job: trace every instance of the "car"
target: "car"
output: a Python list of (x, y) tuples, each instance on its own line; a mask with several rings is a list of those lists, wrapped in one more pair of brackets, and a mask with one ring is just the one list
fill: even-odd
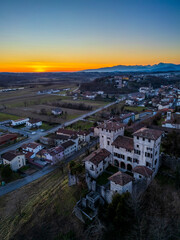
[(35, 135), (33, 134), (36, 134), (36, 131), (33, 132), (31, 134)]

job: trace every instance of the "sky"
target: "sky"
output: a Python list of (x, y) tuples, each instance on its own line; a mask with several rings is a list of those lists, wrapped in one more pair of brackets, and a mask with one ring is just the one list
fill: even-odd
[(138, 65), (155, 64), (161, 62), (180, 64), (180, 0), (0, 0), (0, 72), (34, 72), (75, 71), (120, 65)]

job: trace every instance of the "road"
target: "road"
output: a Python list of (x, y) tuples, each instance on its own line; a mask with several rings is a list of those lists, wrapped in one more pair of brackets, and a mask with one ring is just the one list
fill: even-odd
[[(33, 174), (18, 180), (12, 182), (7, 184), (7, 185), (0, 187), (0, 197), (4, 195), (20, 188), (42, 177), (53, 171), (59, 167), (57, 166), (53, 166), (50, 165), (46, 166), (41, 170), (38, 171)], [(84, 153), (87, 149), (89, 149), (97, 144), (98, 140), (99, 139), (96, 139), (88, 145), (76, 152), (68, 158), (65, 161), (66, 164), (72, 160), (78, 157)]]
[[(29, 143), (35, 141), (37, 141), (40, 137), (45, 136), (51, 133), (53, 133), (59, 129), (59, 128), (68, 126), (76, 122), (92, 115), (115, 104), (117, 103), (115, 102), (113, 102), (109, 104), (92, 111), (74, 119), (63, 124), (61, 124), (49, 130), (42, 132), (38, 132), (34, 135), (31, 134), (28, 139), (25, 139), (25, 140), (10, 146), (5, 148), (0, 151), (0, 155), (8, 151), (17, 149), (17, 148), (21, 147), (21, 145), (25, 143)], [(11, 132), (12, 132), (12, 129), (13, 129), (13, 132), (21, 133), (23, 131), (20, 129), (15, 129), (9, 127), (4, 127)], [(2, 129), (2, 126), (1, 127)], [(27, 136), (27, 133), (26, 134)]]

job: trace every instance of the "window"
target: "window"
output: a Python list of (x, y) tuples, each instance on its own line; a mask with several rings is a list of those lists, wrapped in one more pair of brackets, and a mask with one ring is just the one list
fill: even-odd
[(148, 152), (145, 152), (145, 156), (151, 158), (152, 158), (152, 154)]
[(134, 153), (140, 155), (141, 153), (141, 151), (136, 149), (134, 149)]
[(147, 150), (152, 151), (152, 148), (147, 147)]
[(107, 141), (107, 145), (110, 145), (110, 141)]
[(143, 138), (143, 141), (145, 141), (145, 138)]
[(133, 162), (138, 163), (139, 163), (139, 160), (135, 158), (134, 157)]
[(139, 145), (135, 145), (137, 146), (138, 149), (139, 147)]
[(155, 161), (155, 166), (157, 163), (157, 158)]
[(151, 167), (151, 163), (147, 162), (146, 161), (146, 166), (149, 167)]
[(137, 136), (138, 141), (139, 139), (139, 137)]
[(150, 138), (149, 140), (148, 138), (148, 142), (151, 142)]
[(131, 157), (127, 157), (127, 161), (128, 161), (132, 162), (132, 158)]
[(139, 178), (143, 178), (140, 176), (139, 174)]

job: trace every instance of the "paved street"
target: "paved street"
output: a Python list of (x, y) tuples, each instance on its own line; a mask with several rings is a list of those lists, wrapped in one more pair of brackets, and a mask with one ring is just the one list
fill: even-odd
[[(0, 187), (0, 196), (2, 196), (6, 194), (22, 187), (32, 182), (53, 171), (59, 167), (57, 166), (53, 166), (49, 165), (43, 168), (43, 169), (38, 171), (31, 175), (17, 180), (10, 183), (2, 187)], [(88, 149), (96, 145), (98, 141), (96, 138), (95, 140), (88, 145), (81, 149), (77, 152), (76, 152), (71, 156), (65, 160), (65, 162), (66, 164), (72, 160), (76, 158), (82, 154)]]
[[(117, 103), (113, 102), (109, 104), (95, 110), (91, 112), (85, 114), (77, 118), (67, 122), (62, 125), (59, 125), (47, 131), (41, 132), (37, 132), (37, 134), (36, 135), (32, 135), (27, 139), (25, 139), (25, 140), (8, 147), (0, 151), (0, 155), (9, 150), (14, 150), (20, 147), (23, 143), (27, 143), (38, 140), (40, 137), (52, 133), (56, 131), (61, 127), (63, 126), (64, 127), (72, 124), (96, 113)], [(2, 196), (17, 189), (22, 187), (31, 182), (53, 171), (58, 167), (56, 166), (51, 166), (49, 165), (40, 170), (33, 174), (24, 178), (17, 180), (8, 184), (3, 187), (0, 187), (0, 196)], [(87, 146), (78, 151), (64, 161), (67, 163), (72, 160), (79, 156), (87, 150)], [(98, 140), (95, 140), (88, 145), (88, 149), (89, 148), (96, 144)], [(21, 131), (23, 130), (17, 129), (13, 129), (15, 130), (15, 132)], [(11, 131), (12, 127), (8, 129)]]
[[(49, 130), (42, 132), (38, 132), (34, 135), (31, 134), (27, 140), (26, 138), (23, 142), (22, 140), (21, 142), (5, 148), (0, 151), (0, 155), (7, 151), (14, 150), (20, 147), (23, 143), (27, 143), (35, 141), (39, 139), (40, 137), (45, 136), (56, 131), (61, 127), (65, 127), (70, 125), (80, 120), (82, 120), (87, 117), (92, 115), (117, 103), (115, 102), (113, 102), (109, 104), (99, 108), (95, 110), (85, 114), (79, 117), (67, 122), (63, 124), (61, 124)], [(8, 130), (12, 132), (12, 129), (14, 130), (13, 131), (21, 133), (22, 130), (20, 129), (15, 129), (11, 128), (12, 127), (6, 127), (6, 130)], [(1, 127), (2, 129), (2, 126)]]

